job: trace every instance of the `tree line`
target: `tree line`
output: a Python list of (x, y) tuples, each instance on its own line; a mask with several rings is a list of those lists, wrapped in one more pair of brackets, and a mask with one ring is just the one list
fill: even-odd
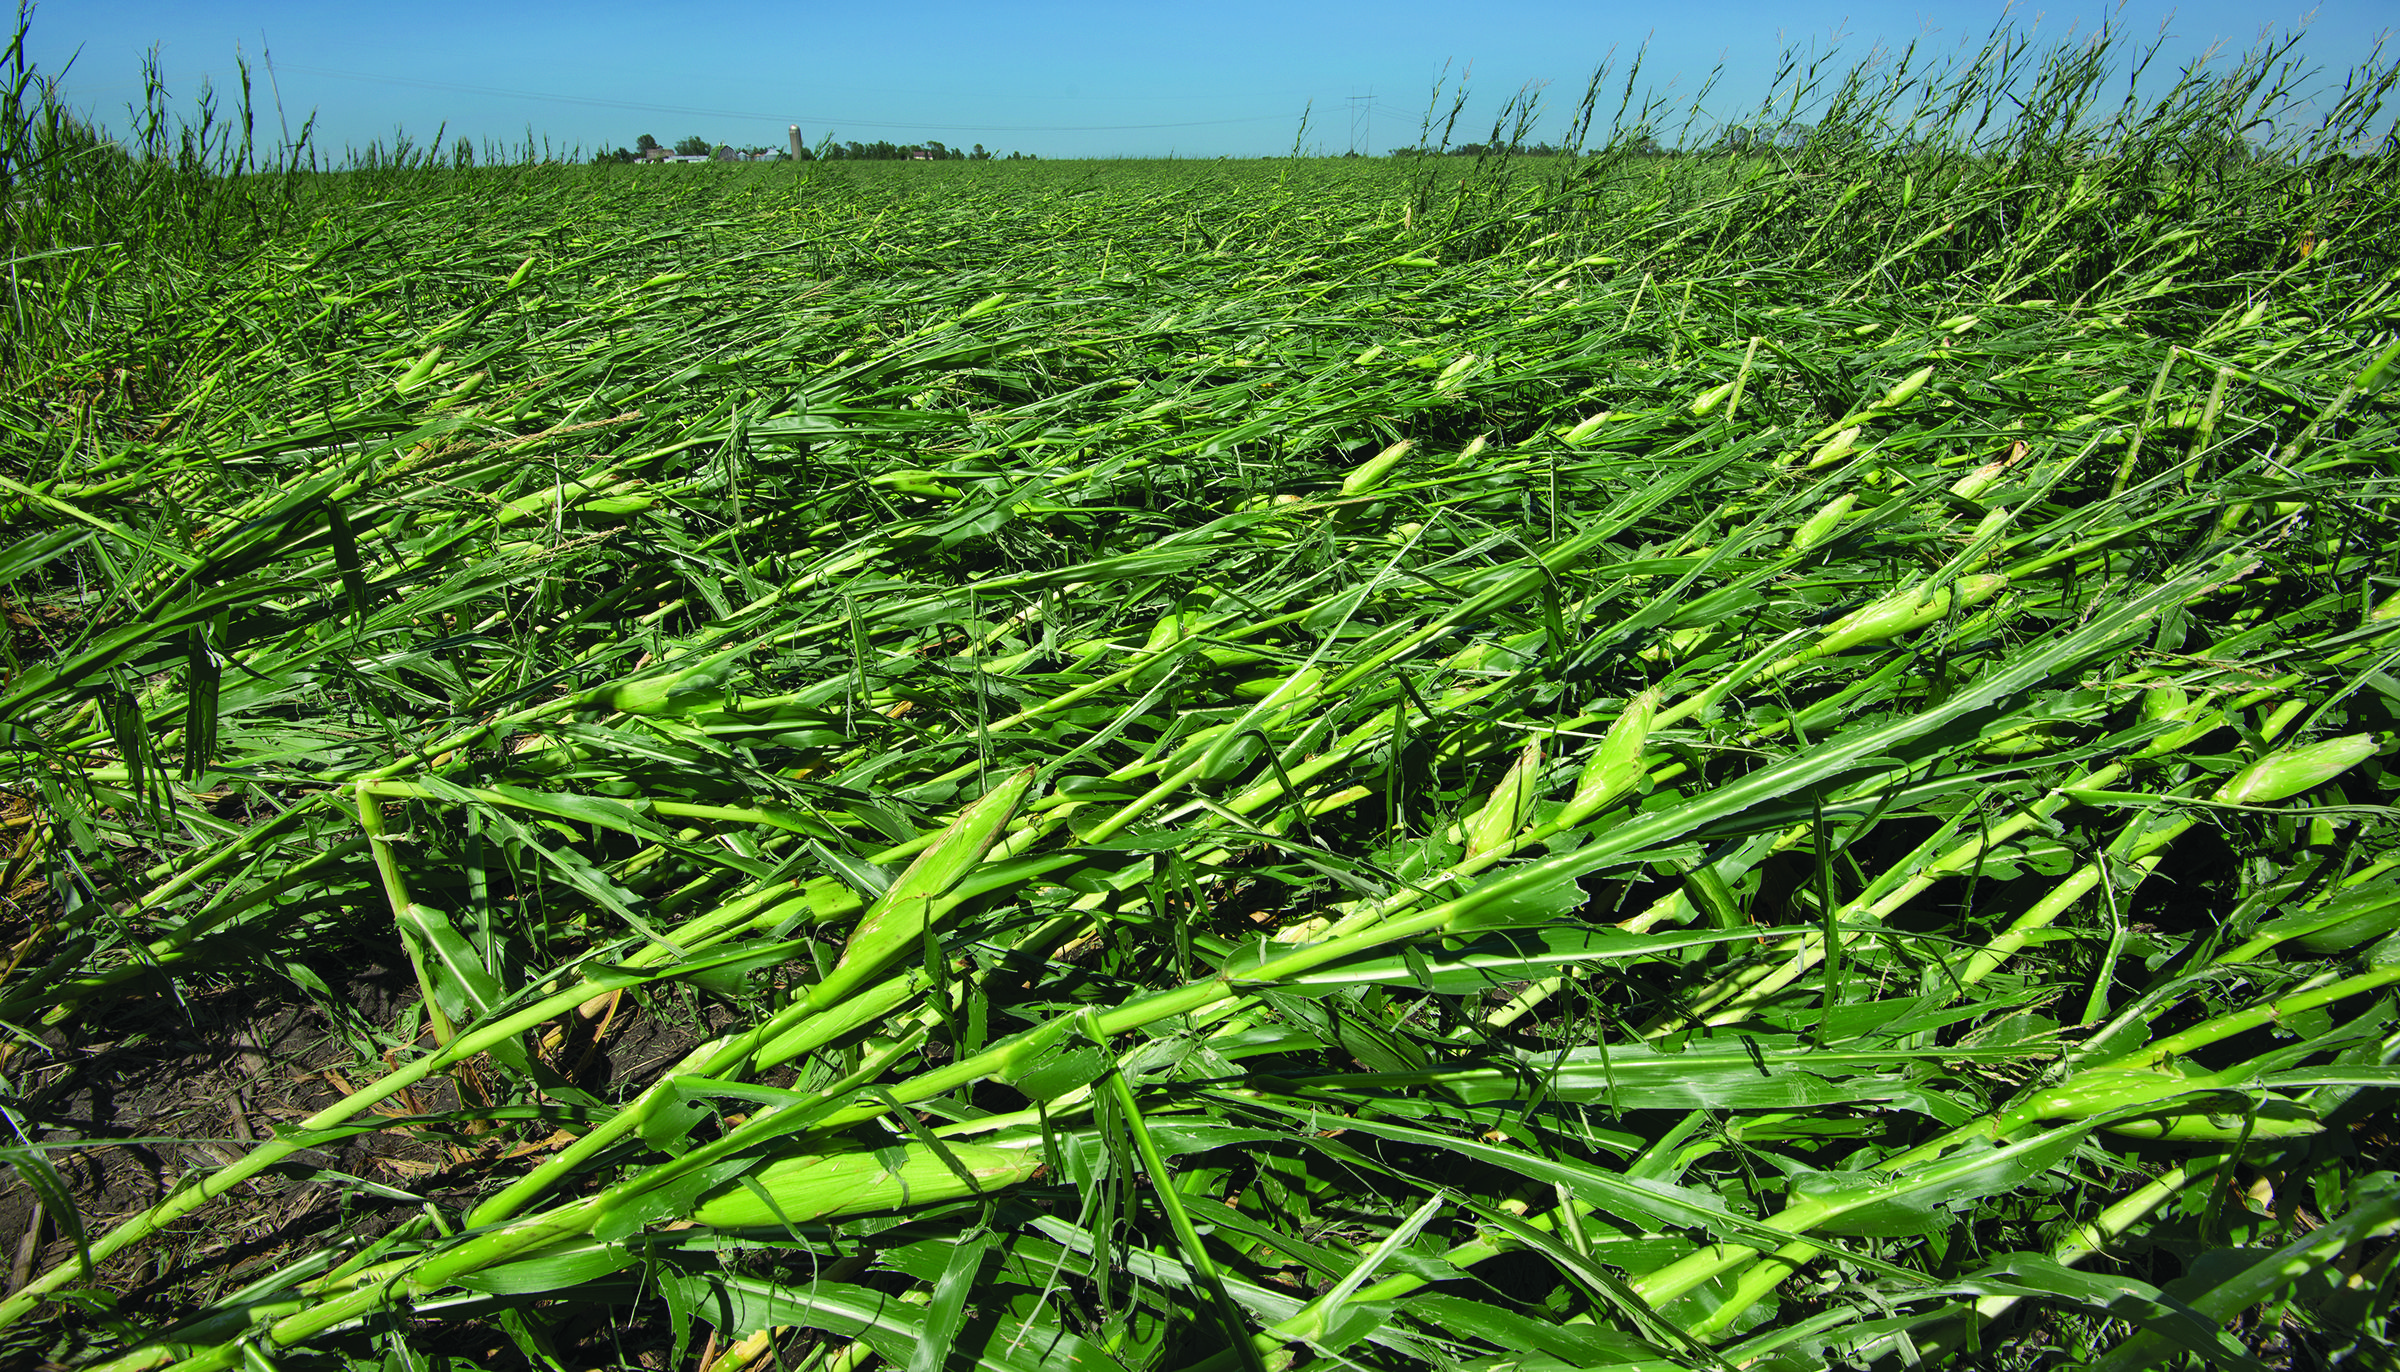
[[(872, 143), (827, 141), (814, 148), (802, 147), (799, 160), (1038, 160), (1035, 155), (1010, 150), (1004, 157), (976, 142), (971, 149), (953, 148), (935, 139), (910, 145), (878, 140)], [(671, 147), (676, 156), (710, 156), (721, 150), (735, 152), (745, 159), (790, 160), (791, 154), (786, 150), (757, 146), (736, 148), (695, 134), (681, 139)], [(627, 163), (650, 159), (669, 150), (650, 134), (642, 134), (633, 148), (620, 147), (597, 154), (595, 161)]]
[(1011, 151), (1003, 159), (977, 142), (970, 150), (949, 147), (936, 139), (919, 144), (898, 145), (888, 141), (862, 142), (827, 142), (818, 149), (803, 149), (803, 157), (830, 160), (1035, 160), (1032, 155)]

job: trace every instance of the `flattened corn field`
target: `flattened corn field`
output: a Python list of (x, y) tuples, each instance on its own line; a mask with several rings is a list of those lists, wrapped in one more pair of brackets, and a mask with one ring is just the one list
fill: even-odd
[(6, 833), (6, 1358), (128, 1368), (1680, 1368), (2383, 1365), (2395, 1257), (2400, 873), (2385, 766), (2396, 725), (2395, 173), (2379, 67), (2267, 153), (2222, 139), (2279, 95), (2247, 65), (2116, 123), (2107, 109), (1899, 140), (1859, 113), (1777, 153), (1641, 154), (1627, 135), (1580, 159), (376, 170), (234, 176), (91, 152), (81, 174), (22, 160), (3, 414)]

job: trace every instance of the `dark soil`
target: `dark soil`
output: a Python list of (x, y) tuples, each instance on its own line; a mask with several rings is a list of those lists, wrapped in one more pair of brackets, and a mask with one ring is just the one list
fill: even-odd
[[(227, 985), (124, 995), (40, 1036), (39, 1046), (19, 1040), (0, 1069), (16, 1086), (15, 1110), (27, 1139), (40, 1144), (93, 1238), (151, 1205), (182, 1179), (218, 1168), (391, 1070), (402, 1016), (419, 999), (411, 969), (357, 956), (346, 978), (324, 976), (344, 1000), (319, 1005), (287, 983)], [(0, 1344), (0, 1367), (70, 1367), (121, 1349), (128, 1334), (157, 1332), (287, 1262), (338, 1240), (373, 1239), (434, 1203), (453, 1216), (528, 1166), (522, 1155), (563, 1141), (547, 1122), (427, 1127), (394, 1121), (393, 1126), (305, 1152), (106, 1262), (74, 1303), (55, 1302)], [(551, 1057), (579, 1085), (609, 1100), (631, 1095), (718, 1026), (724, 1011), (672, 1002), (645, 1010), (629, 1000), (583, 1024)], [(77, 1242), (19, 1174), (0, 1170), (0, 1264), (9, 1290), (56, 1266), (76, 1262)], [(434, 1078), (380, 1106), (387, 1118), (459, 1110), (462, 1078), (470, 1107), (481, 1103), (480, 1079), (472, 1072)], [(668, 1337), (661, 1329), (580, 1330), (597, 1365), (632, 1365)], [(522, 1366), (522, 1356), (506, 1338), (462, 1330), (476, 1346), (448, 1351), (482, 1366)]]

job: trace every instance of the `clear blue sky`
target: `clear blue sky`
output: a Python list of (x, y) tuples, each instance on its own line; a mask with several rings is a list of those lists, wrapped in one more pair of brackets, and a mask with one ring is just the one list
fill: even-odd
[[(446, 122), (449, 136), (521, 144), (528, 128), (558, 148), (631, 146), (639, 135), (781, 146), (786, 124), (800, 122), (809, 139), (941, 141), (1054, 156), (1251, 155), (1287, 151), (1312, 100), (1311, 146), (1338, 153), (1353, 144), (1353, 96), (1374, 98), (1358, 137), (1377, 153), (1415, 140), (1430, 90), (1446, 64), (1471, 72), (1484, 132), (1497, 99), (1529, 82), (1548, 82), (1556, 134), (1596, 62), (1649, 44), (1644, 84), (1686, 99), (1721, 61), (1726, 74), (1710, 104), (1729, 113), (1762, 93), (1782, 45), (1841, 43), (1846, 54), (1920, 38), (1948, 50), (1987, 33), (2000, 5), (1747, 0), (1635, 5), (1538, 0), (1215, 3), (632, 4), (430, 0), (375, 6), (348, 0), (50, 0), (36, 11), (29, 48), (42, 71), (61, 71), (69, 102), (121, 133), (145, 52), (157, 44), (170, 94), (185, 107), (204, 77), (230, 92), (237, 48), (252, 59), (265, 135), (276, 130), (261, 54), (271, 54), (290, 126), (314, 111), (320, 148), (333, 153), (404, 129), (421, 144)], [(2216, 43), (2237, 50), (2302, 19), (2298, 5), (2127, 0), (2118, 20), (2134, 36), (2172, 35), (2165, 57), (2186, 62)], [(2400, 18), (2393, 0), (2328, 0), (2316, 9), (2302, 53), (2334, 71), (2357, 64)], [(2092, 0), (2069, 0), (2040, 14), (2019, 10), (2019, 27), (2053, 39), (2091, 30), (2111, 9)]]

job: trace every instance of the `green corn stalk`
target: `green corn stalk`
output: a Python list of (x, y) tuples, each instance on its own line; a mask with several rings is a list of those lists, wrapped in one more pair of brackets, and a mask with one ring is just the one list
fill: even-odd
[(936, 903), (985, 857), (1033, 784), (1029, 768), (1006, 779), (961, 812), (862, 915), (834, 968), (802, 998), (747, 1033), (700, 1046), (623, 1110), (478, 1207), (473, 1216), (480, 1226), (499, 1222), (672, 1103), (685, 1075), (712, 1078), (744, 1062), (787, 1057), (819, 1032), (815, 1017), (854, 1014), (864, 1005), (886, 1014), (896, 988), (889, 982), (883, 997), (862, 997), (867, 985), (920, 945), (937, 913)]

